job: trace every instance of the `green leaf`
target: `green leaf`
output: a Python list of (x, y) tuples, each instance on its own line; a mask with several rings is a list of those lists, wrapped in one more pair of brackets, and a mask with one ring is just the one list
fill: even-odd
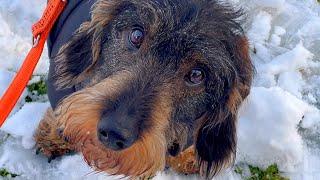
[(234, 170), (235, 172), (236, 173), (242, 175), (243, 175), (243, 170), (240, 166), (236, 166)]
[(251, 180), (289, 180), (289, 179), (282, 176), (281, 175), (279, 171), (278, 166), (275, 164), (273, 164), (269, 166), (264, 170), (258, 167), (253, 166), (249, 165), (248, 165), (251, 175), (251, 176), (246, 179)]
[(39, 82), (33, 83), (29, 85), (28, 86), (28, 91), (31, 92), (37, 92), (37, 95), (43, 95), (47, 93), (47, 89), (46, 84), (43, 78), (41, 78), (41, 80)]
[(1, 169), (0, 170), (0, 176), (3, 177), (10, 177), (14, 178), (20, 175), (16, 174), (10, 172), (3, 168)]

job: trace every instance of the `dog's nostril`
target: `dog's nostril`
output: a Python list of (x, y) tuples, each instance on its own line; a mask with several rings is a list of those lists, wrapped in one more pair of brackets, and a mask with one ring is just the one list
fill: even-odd
[(116, 144), (119, 148), (119, 149), (123, 149), (124, 147), (124, 143), (120, 141), (117, 141)]
[(102, 136), (107, 137), (108, 136), (107, 132), (103, 130), (99, 130), (99, 132)]

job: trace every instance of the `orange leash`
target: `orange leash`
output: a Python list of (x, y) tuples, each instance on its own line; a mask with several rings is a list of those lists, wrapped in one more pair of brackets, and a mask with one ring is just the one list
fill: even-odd
[(30, 50), (21, 67), (14, 79), (8, 88), (3, 96), (0, 101), (0, 128), (7, 118), (14, 107), (26, 86), (31, 77), (34, 70), (40, 58), (43, 51), (44, 45), (53, 26), (56, 21), (67, 3), (67, 0), (50, 0), (48, 3), (46, 8), (40, 20), (32, 26), (33, 40), (33, 46), (31, 50)]

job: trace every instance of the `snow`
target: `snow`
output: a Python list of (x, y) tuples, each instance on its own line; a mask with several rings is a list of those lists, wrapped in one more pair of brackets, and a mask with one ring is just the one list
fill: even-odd
[(249, 98), (247, 103), (244, 104), (240, 119), (238, 136), (239, 142), (239, 159), (254, 164), (268, 165), (275, 163), (279, 164), (283, 170), (289, 170), (293, 169), (295, 165), (302, 161), (303, 155), (303, 142), (302, 138), (298, 133), (296, 129), (297, 124), (302, 120), (305, 114), (313, 114), (307, 117), (315, 120), (320, 117), (318, 114), (318, 110), (284, 90), (278, 87), (267, 88), (263, 87), (254, 87)]
[(257, 6), (268, 7), (280, 9), (280, 8), (284, 7), (285, 3), (285, 0), (262, 0), (258, 1), (255, 1), (255, 2)]
[(309, 63), (312, 58), (313, 55), (307, 49), (306, 50), (300, 42), (295, 48), (287, 52), (276, 57), (270, 62), (261, 66), (257, 66), (259, 72), (271, 74), (275, 75), (281, 73), (290, 71), (294, 71), (308, 67), (310, 63)]
[(252, 43), (262, 43), (266, 41), (269, 37), (269, 36), (271, 29), (271, 20), (272, 18), (270, 14), (266, 12), (262, 11), (257, 15), (256, 15), (253, 21), (252, 26), (248, 32), (248, 34), (247, 32), (249, 38)]
[(34, 143), (33, 137), (34, 131), (39, 123), (43, 115), (49, 106), (50, 106), (48, 102), (46, 103), (41, 103), (35, 102), (33, 103), (28, 103), (24, 105), (21, 109), (5, 122), (1, 128), (4, 131), (10, 134), (18, 137), (22, 137), (22, 144), (24, 148), (29, 149), (33, 148), (35, 144)]
[[(251, 56), (257, 71), (251, 93), (243, 105), (239, 114), (238, 131), (238, 149), (236, 163), (247, 163), (261, 167), (266, 167), (273, 163), (277, 163), (281, 172), (292, 179), (320, 179), (320, 56), (320, 5), (314, 0), (228, 0), (239, 6), (243, 7), (247, 13), (244, 26), (250, 42)], [(49, 103), (42, 101), (27, 103), (23, 100), (27, 94), (26, 90), (8, 120), (1, 129), (0, 136), (3, 141), (0, 145), (0, 166), (19, 175), (18, 179), (116, 179), (103, 173), (95, 173), (86, 164), (79, 154), (62, 157), (48, 164), (46, 158), (35, 154), (34, 143), (32, 135)], [(19, 0), (2, 0), (0, 7), (0, 93), (1, 96), (4, 92), (31, 46), (30, 37), (31, 32), (28, 27), (38, 18), (45, 6), (46, 0), (35, 0), (25, 3)], [(45, 76), (48, 70), (48, 57), (45, 49), (41, 60), (31, 81), (36, 82), (40, 80), (40, 75)], [(158, 174), (154, 179), (197, 179), (197, 176), (182, 176), (170, 171), (166, 171)], [(220, 175), (217, 179), (240, 179), (242, 178), (231, 169)]]
[[(20, 0), (2, 0), (0, 4), (0, 45), (1, 49), (0, 54), (0, 67), (10, 71), (17, 71), (21, 64), (28, 51), (31, 46), (31, 27), (32, 23), (35, 22), (40, 15), (45, 6), (46, 2), (45, 0), (36, 0), (28, 1), (28, 3), (23, 2)], [(48, 66), (49, 64), (46, 47), (42, 58), (35, 71), (35, 74), (45, 74), (48, 70)]]
[(283, 28), (279, 26), (275, 26), (274, 29), (274, 34), (271, 35), (271, 44), (273, 44), (275, 46), (279, 46), (281, 43), (281, 36), (285, 34), (286, 32), (287, 31)]

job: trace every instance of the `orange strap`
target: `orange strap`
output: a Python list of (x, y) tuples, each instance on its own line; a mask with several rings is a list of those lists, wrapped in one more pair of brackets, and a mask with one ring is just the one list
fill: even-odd
[(56, 21), (63, 10), (68, 0), (49, 0), (46, 8), (40, 20), (32, 26), (33, 40), (33, 46), (31, 50), (30, 50), (21, 67), (14, 79), (3, 96), (0, 101), (0, 128), (5, 121), (14, 107), (26, 86), (31, 77), (34, 70), (42, 54), (44, 45), (53, 26)]

